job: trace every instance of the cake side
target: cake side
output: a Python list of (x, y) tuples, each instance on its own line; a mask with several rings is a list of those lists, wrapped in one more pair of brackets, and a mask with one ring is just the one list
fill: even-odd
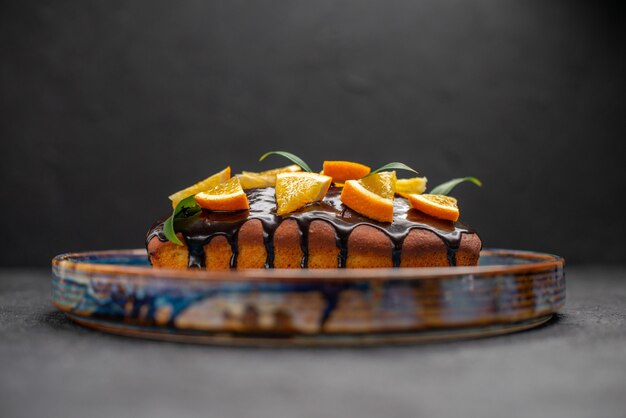
[[(346, 268), (372, 268), (393, 267), (393, 244), (391, 239), (383, 232), (372, 226), (362, 225), (355, 227), (348, 239), (346, 263)], [(451, 265), (449, 250), (445, 242), (433, 232), (415, 227), (409, 231), (401, 247), (400, 267), (442, 267)], [(324, 220), (312, 221), (308, 230), (308, 245), (307, 268), (337, 268), (340, 250), (336, 244), (337, 236), (333, 227)], [(249, 220), (242, 225), (237, 235), (238, 252), (236, 264), (237, 269), (265, 268), (268, 253), (263, 240), (263, 227), (259, 220)], [(293, 220), (285, 220), (276, 230), (273, 241), (274, 255), (273, 263), (274, 268), (301, 268), (304, 254), (301, 247), (300, 234), (297, 223)], [(189, 249), (187, 245), (179, 246), (167, 241), (163, 242), (155, 234), (147, 244), (150, 261), (154, 267), (164, 268), (187, 269), (189, 262)], [(225, 236), (217, 236), (203, 246), (205, 268), (209, 270), (223, 270), (231, 268), (232, 249)], [(462, 233), (458, 249), (454, 250), (454, 266), (471, 266), (477, 264), (482, 243), (477, 233)], [(179, 239), (185, 240), (181, 233)]]

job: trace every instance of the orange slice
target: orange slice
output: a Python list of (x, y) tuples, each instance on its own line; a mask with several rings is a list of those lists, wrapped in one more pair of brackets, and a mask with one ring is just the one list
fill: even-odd
[(457, 204), (457, 200), (453, 197), (441, 195), (423, 194), (411, 194), (407, 196), (412, 207), (420, 211), (437, 218), (453, 221), (457, 221), (460, 214)]
[(247, 197), (237, 177), (234, 177), (229, 180), (216, 186), (208, 191), (197, 193), (195, 199), (199, 206), (205, 209), (217, 211), (233, 211), (250, 209)]
[(396, 176), (395, 171), (390, 172), (383, 172), (371, 175), (360, 180), (347, 180), (341, 194), (341, 199), (344, 204), (359, 213), (372, 219), (383, 222), (393, 222), (393, 199), (395, 191)]
[(275, 186), (276, 177), (271, 175), (263, 175), (256, 173), (244, 172), (235, 176), (239, 179), (243, 189), (258, 188), (270, 187)]
[(297, 172), (301, 171), (301, 167), (297, 165), (289, 165), (291, 166), (282, 167), (261, 172), (254, 172), (244, 171), (236, 176), (240, 179), (241, 184), (244, 189), (268, 187), (274, 187), (276, 183), (276, 176), (278, 173), (289, 172)]
[(301, 208), (307, 204), (322, 200), (331, 185), (332, 178), (328, 176), (314, 173), (304, 172), (295, 172), (291, 173), (279, 173), (276, 177), (276, 188), (277, 214), (281, 216)]
[(426, 189), (427, 177), (413, 177), (415, 178), (403, 179), (398, 179), (396, 183), (396, 194), (402, 195), (407, 194), (422, 194)]
[[(301, 172), (302, 168), (299, 166), (295, 164), (287, 166), (268, 170), (267, 170), (260, 172), (257, 174), (264, 175), (274, 175), (274, 176), (280, 173), (289, 172)], [(245, 171), (242, 173), (251, 173)]]
[(344, 183), (348, 180), (357, 180), (369, 174), (371, 170), (370, 167), (355, 162), (343, 161), (324, 161), (322, 174), (332, 177), (334, 183)]
[(169, 196), (169, 198), (172, 202), (172, 207), (175, 208), (179, 202), (188, 197), (207, 190), (211, 189), (230, 178), (231, 172), (230, 166), (225, 168), (225, 169), (195, 184), (177, 192)]

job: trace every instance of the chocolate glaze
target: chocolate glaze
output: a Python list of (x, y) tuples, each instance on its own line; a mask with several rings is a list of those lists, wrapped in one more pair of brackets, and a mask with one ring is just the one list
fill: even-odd
[[(311, 222), (315, 220), (321, 220), (328, 223), (335, 229), (337, 246), (339, 250), (337, 266), (341, 268), (345, 267), (348, 254), (348, 239), (352, 230), (361, 225), (368, 225), (385, 233), (392, 241), (392, 258), (394, 267), (400, 266), (403, 242), (411, 230), (416, 228), (432, 231), (446, 244), (449, 266), (456, 266), (456, 254), (463, 233), (475, 233), (471, 229), (461, 224), (433, 218), (411, 208), (407, 200), (403, 198), (394, 198), (394, 221), (390, 223), (381, 223), (361, 215), (342, 204), (340, 198), (341, 188), (331, 187), (322, 202), (307, 205), (299, 211), (282, 217), (275, 214), (276, 207), (274, 187), (245, 190), (250, 204), (250, 210), (233, 212), (219, 212), (203, 210), (191, 216), (175, 220), (175, 230), (182, 234), (189, 250), (189, 268), (204, 268), (205, 261), (204, 246), (217, 236), (225, 236), (232, 249), (231, 268), (236, 268), (238, 251), (237, 239), (239, 230), (245, 222), (255, 219), (260, 221), (263, 229), (263, 238), (267, 255), (265, 268), (274, 268), (274, 250), (273, 239), (275, 231), (284, 220), (291, 219), (296, 220), (300, 234), (300, 243), (303, 255), (300, 266), (305, 269), (308, 265), (308, 233)], [(163, 221), (159, 221), (152, 226), (146, 238), (146, 246), (155, 235), (161, 241), (167, 241), (163, 233)]]

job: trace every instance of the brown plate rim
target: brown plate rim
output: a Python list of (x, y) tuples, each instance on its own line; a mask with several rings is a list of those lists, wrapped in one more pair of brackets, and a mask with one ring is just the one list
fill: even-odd
[(565, 261), (562, 257), (556, 255), (523, 250), (497, 249), (483, 249), (480, 256), (505, 256), (538, 260), (522, 264), (457, 267), (386, 268), (359, 269), (259, 269), (210, 271), (204, 270), (183, 270), (112, 264), (104, 264), (74, 261), (78, 258), (89, 256), (141, 256), (146, 254), (145, 249), (122, 249), (81, 252), (69, 252), (58, 255), (52, 259), (52, 267), (58, 269), (67, 269), (82, 273), (97, 274), (110, 274), (139, 277), (150, 277), (170, 279), (181, 279), (191, 281), (254, 281), (279, 282), (297, 280), (318, 280), (342, 282), (356, 280), (401, 280), (454, 278), (463, 275), (478, 275), (485, 276), (505, 274), (522, 274), (563, 268)]

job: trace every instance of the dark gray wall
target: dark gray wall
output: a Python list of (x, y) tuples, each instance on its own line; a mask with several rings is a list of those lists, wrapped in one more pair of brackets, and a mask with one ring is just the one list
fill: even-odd
[(259, 170), (286, 163), (277, 159), (258, 164), (257, 156), (271, 149), (291, 150), (318, 167), (323, 159), (350, 159), (378, 166), (390, 161), (401, 160), (428, 176), (433, 185), (455, 176), (474, 175), (485, 181), (482, 190), (468, 185), (457, 189), (464, 220), (480, 231), (487, 246), (533, 249), (561, 254), (571, 262), (622, 262), (625, 248), (621, 234), (626, 228), (617, 194), (624, 185), (624, 84), (623, 9), (608, 3), (534, 0), (452, 1), (426, 0), (230, 1), (95, 1), (3, 2), (0, 17), (0, 123), (1, 222), (0, 265), (46, 265), (54, 254), (74, 250), (141, 247), (148, 225), (168, 211), (168, 194), (229, 164), (235, 169)]

